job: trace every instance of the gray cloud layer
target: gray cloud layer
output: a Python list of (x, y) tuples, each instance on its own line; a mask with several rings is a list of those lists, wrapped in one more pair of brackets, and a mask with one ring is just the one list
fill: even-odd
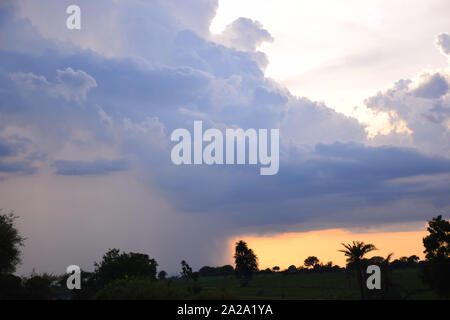
[(111, 172), (120, 171), (126, 170), (127, 166), (126, 162), (122, 159), (109, 160), (102, 159), (94, 161), (89, 162), (83, 161), (76, 161), (58, 160), (53, 163), (53, 166), (57, 169), (56, 173), (62, 175), (83, 175), (102, 174), (106, 174)]

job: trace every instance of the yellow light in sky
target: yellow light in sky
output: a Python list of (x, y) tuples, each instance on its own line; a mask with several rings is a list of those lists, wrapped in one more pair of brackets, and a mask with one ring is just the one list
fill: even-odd
[(237, 237), (231, 240), (230, 244), (230, 248), (233, 253), (234, 249), (234, 243), (242, 238), (248, 245), (258, 255), (260, 269), (271, 268), (278, 265), (282, 270), (292, 265), (301, 266), (306, 258), (311, 255), (318, 257), (321, 262), (325, 263), (329, 261), (341, 266), (345, 266), (345, 255), (337, 250), (343, 249), (341, 243), (348, 243), (354, 241), (362, 241), (373, 244), (377, 247), (377, 250), (367, 255), (367, 257), (376, 256), (381, 256), (385, 257), (390, 253), (394, 253), (393, 260), (403, 256), (418, 255), (422, 260), (424, 257), (422, 239), (426, 234), (425, 227), (423, 231), (388, 232), (372, 233), (354, 233), (339, 229), (333, 229), (300, 233), (288, 233), (271, 236), (247, 236)]

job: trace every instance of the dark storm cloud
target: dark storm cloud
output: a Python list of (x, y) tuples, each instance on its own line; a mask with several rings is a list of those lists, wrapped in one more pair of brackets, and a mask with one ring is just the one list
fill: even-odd
[[(424, 155), (416, 150), (392, 147), (370, 147), (354, 143), (336, 143), (328, 145), (318, 144), (312, 153), (297, 153), (292, 162), (281, 161), (280, 172), (272, 177), (256, 176), (257, 168), (208, 168), (182, 167), (175, 169), (173, 178), (161, 175), (161, 185), (175, 194), (173, 201), (179, 205), (181, 209), (194, 212), (203, 212), (217, 213), (233, 221), (240, 216), (238, 224), (246, 220), (250, 224), (260, 224), (263, 220), (273, 224), (294, 223), (301, 222), (313, 212), (322, 215), (327, 212), (343, 211), (347, 209), (355, 210), (366, 206), (384, 204), (412, 197), (439, 197), (446, 192), (450, 192), (450, 182), (440, 186), (442, 192), (434, 194), (433, 186), (423, 182), (395, 182), (399, 179), (446, 174), (450, 173), (450, 160), (442, 157)], [(196, 188), (189, 187), (192, 181), (196, 182)], [(309, 199), (317, 199), (313, 206)], [(292, 207), (290, 203), (299, 203)], [(424, 220), (428, 213), (423, 213)], [(342, 219), (347, 219), (343, 214)]]
[(17, 154), (18, 150), (22, 149), (22, 145), (20, 144), (11, 143), (8, 141), (4, 139), (0, 138), (0, 157), (5, 156), (12, 156)]
[(0, 161), (0, 172), (5, 173), (20, 173), (31, 174), (36, 172), (37, 168), (32, 166), (29, 162), (23, 161), (8, 162), (4, 161)]
[(128, 168), (127, 162), (123, 159), (117, 159), (111, 160), (99, 159), (101, 160), (89, 161), (78, 161), (58, 160), (53, 163), (53, 165), (56, 169), (56, 173), (60, 175), (70, 175), (74, 176), (93, 175), (102, 175), (107, 174), (112, 172), (123, 171)]

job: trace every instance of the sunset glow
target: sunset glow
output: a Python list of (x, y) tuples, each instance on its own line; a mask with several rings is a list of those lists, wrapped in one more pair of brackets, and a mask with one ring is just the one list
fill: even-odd
[[(343, 249), (341, 243), (347, 243), (358, 240), (367, 243), (375, 244), (378, 249), (367, 256), (381, 256), (385, 257), (390, 253), (394, 252), (393, 259), (397, 259), (404, 256), (416, 255), (423, 259), (423, 249), (422, 238), (426, 235), (426, 231), (389, 232), (369, 233), (354, 233), (339, 229), (331, 229), (327, 230), (315, 231), (300, 233), (288, 233), (271, 236), (243, 236), (242, 239), (247, 242), (257, 255), (259, 259), (260, 269), (271, 268), (278, 265), (282, 271), (291, 265), (298, 267), (302, 265), (304, 260), (309, 256), (317, 256), (322, 263), (326, 263), (330, 261), (340, 266), (345, 266), (345, 255), (337, 250)], [(236, 238), (229, 242), (231, 250), (234, 250), (234, 243), (239, 239)]]

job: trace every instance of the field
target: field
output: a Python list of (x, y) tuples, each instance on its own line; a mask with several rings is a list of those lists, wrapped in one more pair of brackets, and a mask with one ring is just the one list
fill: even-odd
[[(229, 293), (234, 297), (240, 299), (359, 299), (360, 297), (356, 282), (353, 276), (349, 279), (344, 272), (324, 272), (322, 273), (307, 273), (287, 274), (283, 273), (261, 274), (255, 275), (247, 287), (240, 287), (239, 283), (234, 277), (230, 276), (203, 277), (199, 278), (196, 285), (202, 288), (202, 291), (215, 290), (222, 290)], [(419, 299), (437, 299), (438, 297), (432, 292), (428, 290), (419, 277), (417, 268), (412, 269), (394, 270), (392, 276), (396, 288), (399, 294), (396, 298)], [(192, 286), (193, 282), (180, 279), (172, 280), (171, 286), (185, 288)]]

